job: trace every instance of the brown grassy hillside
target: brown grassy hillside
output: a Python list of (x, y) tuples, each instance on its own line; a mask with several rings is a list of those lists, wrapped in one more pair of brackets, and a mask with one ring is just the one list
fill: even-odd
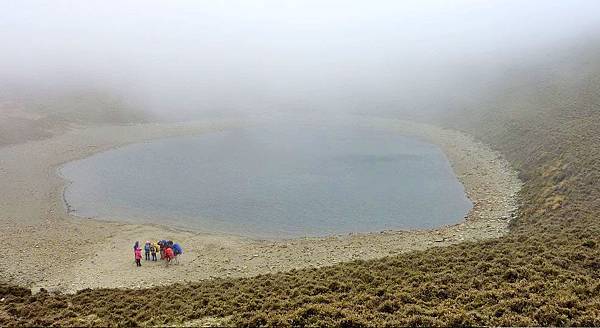
[(444, 124), (467, 131), (503, 152), (519, 171), (524, 182), (521, 213), (507, 236), (496, 240), (463, 244), (369, 261), (360, 261), (317, 269), (308, 269), (241, 279), (225, 279), (141, 290), (85, 290), (74, 295), (30, 294), (28, 290), (9, 286), (0, 286), (0, 324), (35, 325), (149, 325), (178, 324), (209, 316), (226, 318), (222, 322), (243, 326), (272, 325), (315, 326), (329, 325), (354, 326), (456, 325), (600, 326), (600, 150), (600, 61), (588, 58), (584, 52), (574, 63), (567, 61), (560, 70), (545, 73), (518, 88), (511, 88), (510, 80), (500, 88), (497, 96), (445, 118)]

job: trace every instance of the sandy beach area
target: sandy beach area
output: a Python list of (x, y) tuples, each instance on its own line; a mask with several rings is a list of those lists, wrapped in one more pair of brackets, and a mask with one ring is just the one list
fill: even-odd
[[(318, 267), (359, 259), (372, 259), (400, 253), (459, 243), (499, 237), (506, 233), (509, 222), (518, 208), (517, 195), (521, 187), (517, 174), (499, 154), (465, 134), (429, 125), (388, 119), (354, 118), (350, 124), (392, 130), (405, 135), (417, 137), (437, 145), (446, 154), (474, 207), (461, 223), (432, 230), (398, 231), (385, 231), (324, 237), (283, 240), (256, 240), (245, 237), (179, 230), (157, 225), (141, 225), (92, 220), (68, 215), (62, 196), (66, 182), (56, 172), (62, 164), (119, 146), (173, 136), (197, 134), (243, 126), (248, 122), (221, 120), (174, 124), (149, 124), (74, 128), (56, 137), (0, 148), (0, 239), (6, 252), (0, 259), (0, 279), (37, 289), (71, 292), (87, 288), (111, 287), (138, 288), (221, 277), (242, 277), (306, 267)], [(133, 264), (133, 241), (169, 239), (179, 241), (186, 250), (179, 263), (166, 268), (162, 262), (146, 263), (139, 269)]]

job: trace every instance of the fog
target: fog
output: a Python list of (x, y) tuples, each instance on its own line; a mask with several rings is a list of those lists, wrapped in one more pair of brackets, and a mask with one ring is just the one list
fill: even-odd
[(0, 83), (3, 98), (31, 89), (33, 93), (51, 93), (90, 89), (101, 90), (164, 118), (176, 120), (199, 118), (205, 116), (286, 113), (339, 113), (424, 110), (429, 106), (444, 107), (445, 99), (484, 91), (486, 82), (498, 78), (509, 68), (548, 58), (557, 47), (594, 35), (600, 31), (600, 1), (595, 0), (393, 1), (295, 1), (273, 0), (233, 1), (55, 1), (1, 1), (0, 6)]

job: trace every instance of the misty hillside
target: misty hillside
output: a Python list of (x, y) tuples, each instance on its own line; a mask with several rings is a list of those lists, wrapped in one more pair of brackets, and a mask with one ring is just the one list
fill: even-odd
[(325, 327), (600, 326), (600, 0), (454, 0), (384, 1), (339, 0), (119, 1), (21, 0), (0, 2), (0, 244), (0, 326), (112, 326)]
[(597, 214), (600, 209), (600, 136), (600, 57), (596, 56), (600, 44), (586, 46), (570, 56), (553, 61), (551, 66), (534, 66), (511, 73), (494, 85), (495, 93), (485, 98), (457, 104), (458, 109), (435, 121), (469, 132), (502, 152), (518, 170), (525, 184), (520, 196), (522, 203), (519, 216), (507, 236), (491, 241), (461, 244), (375, 260), (355, 262), (240, 279), (222, 279), (141, 290), (104, 289), (82, 291), (74, 295), (58, 295), (41, 293), (31, 296), (27, 289), (2, 285), (0, 296), (9, 300), (0, 305), (0, 325), (135, 325), (176, 325), (184, 323), (200, 323), (208, 317), (217, 324), (288, 326), (462, 326), (600, 326), (600, 222)]
[(110, 93), (91, 89), (70, 91), (60, 90), (43, 91), (19, 89), (9, 89), (5, 88), (0, 96), (0, 146), (45, 138), (62, 133), (71, 126), (78, 125), (91, 125), (137, 123), (146, 122), (151, 119), (151, 115), (138, 109), (133, 106), (129, 105), (120, 98)]

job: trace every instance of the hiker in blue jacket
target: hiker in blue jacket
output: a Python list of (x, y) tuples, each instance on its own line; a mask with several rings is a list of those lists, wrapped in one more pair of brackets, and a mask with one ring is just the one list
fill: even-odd
[(177, 256), (183, 253), (183, 251), (181, 247), (178, 243), (176, 243), (173, 245), (173, 249), (176, 256)]

